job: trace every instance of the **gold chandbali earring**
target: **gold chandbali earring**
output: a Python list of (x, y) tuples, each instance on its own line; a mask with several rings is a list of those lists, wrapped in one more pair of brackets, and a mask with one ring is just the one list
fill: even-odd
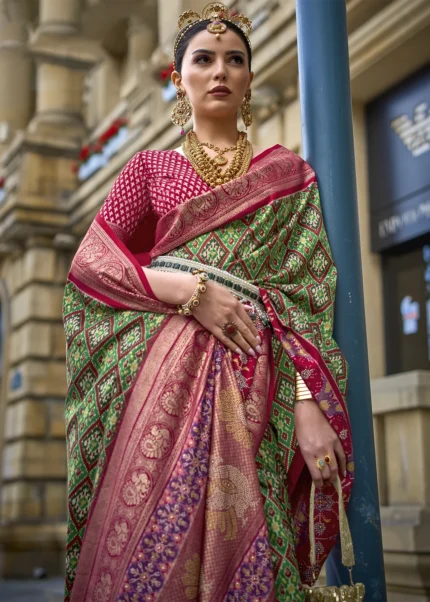
[(174, 124), (181, 127), (181, 135), (185, 134), (184, 128), (185, 124), (189, 121), (192, 115), (192, 107), (184, 90), (178, 87), (177, 92), (177, 102), (172, 112), (171, 119)]
[(246, 93), (245, 97), (241, 106), (241, 113), (242, 119), (246, 128), (252, 125), (253, 119), (250, 102), (251, 98), (252, 93), (249, 87)]

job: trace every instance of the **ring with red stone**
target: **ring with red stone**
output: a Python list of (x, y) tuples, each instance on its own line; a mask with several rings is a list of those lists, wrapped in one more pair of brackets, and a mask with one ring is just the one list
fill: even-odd
[(238, 330), (238, 328), (234, 321), (228, 321), (223, 325), (222, 330), (225, 335), (230, 338), (232, 338), (237, 334)]

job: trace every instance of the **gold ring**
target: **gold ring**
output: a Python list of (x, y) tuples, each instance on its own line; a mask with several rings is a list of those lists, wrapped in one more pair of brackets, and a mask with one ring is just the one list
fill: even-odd
[(331, 465), (332, 461), (332, 459), (330, 455), (328, 454), (326, 454), (324, 458), (324, 462), (328, 465)]
[(325, 461), (323, 459), (319, 458), (317, 459), (316, 460), (316, 467), (321, 471), (323, 470), (326, 465)]
[(238, 330), (238, 328), (234, 321), (228, 321), (223, 325), (222, 330), (225, 335), (230, 338), (232, 338), (237, 334)]

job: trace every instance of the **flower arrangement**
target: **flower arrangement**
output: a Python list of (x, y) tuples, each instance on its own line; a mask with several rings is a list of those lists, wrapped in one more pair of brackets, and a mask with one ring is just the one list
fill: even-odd
[(0, 203), (3, 202), (6, 196), (5, 185), (5, 179), (4, 177), (0, 177)]
[(160, 71), (159, 74), (159, 79), (163, 87), (167, 87), (169, 84), (171, 80), (171, 74), (172, 74), (174, 70), (174, 65), (172, 61), (167, 68)]
[(73, 164), (72, 169), (75, 174), (77, 174), (82, 164), (86, 163), (94, 154), (100, 154), (103, 150), (104, 146), (115, 136), (116, 136), (121, 128), (128, 124), (127, 118), (117, 118), (108, 129), (104, 131), (94, 143), (82, 147), (80, 152), (79, 159)]

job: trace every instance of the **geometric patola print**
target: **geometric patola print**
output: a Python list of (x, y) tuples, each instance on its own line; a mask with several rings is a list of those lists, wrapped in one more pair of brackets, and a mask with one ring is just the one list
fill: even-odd
[(104, 429), (100, 421), (95, 422), (81, 438), (80, 443), (81, 456), (88, 471), (92, 470), (98, 461), (103, 440)]
[(340, 350), (332, 350), (327, 353), (328, 358), (328, 362), (330, 366), (331, 371), (336, 375), (336, 380), (339, 387), (345, 397), (347, 393), (346, 388), (348, 380), (348, 366), (344, 357)]
[(76, 386), (82, 398), (84, 398), (86, 394), (90, 392), (97, 378), (97, 371), (90, 361), (84, 367), (79, 375), (76, 379)]
[(77, 566), (82, 542), (80, 537), (77, 536), (71, 540), (68, 545), (68, 549), (66, 563), (66, 583), (69, 583), (73, 581), (74, 576)]
[(225, 245), (221, 242), (217, 236), (213, 235), (208, 240), (202, 247), (199, 252), (197, 256), (201, 262), (207, 265), (211, 265), (219, 267), (222, 267), (225, 259), (228, 256), (229, 252)]
[(79, 311), (69, 315), (65, 321), (64, 319), (64, 327), (66, 339), (67, 343), (70, 343), (74, 336), (82, 331), (84, 320), (84, 311)]
[(139, 318), (131, 324), (117, 335), (119, 342), (119, 357), (121, 358), (130, 352), (133, 348), (141, 343), (144, 337), (144, 328), (143, 323), (141, 318)]
[(317, 235), (320, 233), (322, 225), (322, 217), (320, 212), (317, 208), (312, 205), (308, 205), (305, 209), (299, 220), (299, 224), (312, 231)]
[(331, 295), (330, 287), (328, 283), (324, 282), (320, 284), (312, 284), (307, 287), (310, 303), (310, 307), (313, 315), (319, 314), (324, 312), (332, 305), (333, 301)]
[(302, 270), (306, 264), (306, 258), (298, 250), (296, 251), (289, 249), (285, 259), (284, 257), (284, 264), (283, 269), (287, 271), (290, 281), (294, 281)]
[(92, 488), (90, 479), (87, 476), (76, 488), (75, 490), (70, 493), (69, 502), (69, 508), (72, 519), (75, 525), (78, 530), (82, 527), (86, 520), (90, 503), (92, 498)]
[(236, 263), (229, 269), (229, 273), (230, 273), (236, 277), (240, 278), (247, 281), (251, 281), (252, 279), (251, 275), (248, 270), (245, 261), (241, 261), (234, 262)]
[(312, 256), (309, 261), (308, 266), (309, 271), (312, 277), (320, 283), (325, 279), (332, 265), (332, 261), (328, 253), (320, 242), (318, 241)]
[(113, 334), (113, 316), (99, 322), (87, 331), (87, 342), (91, 353), (94, 353), (104, 342), (107, 339)]
[(122, 393), (121, 380), (118, 367), (116, 364), (104, 377), (99, 380), (95, 387), (97, 404), (100, 414), (107, 410), (112, 400), (120, 394)]
[(71, 454), (74, 448), (78, 442), (78, 421), (75, 415), (70, 422), (67, 429), (67, 442), (69, 456)]

